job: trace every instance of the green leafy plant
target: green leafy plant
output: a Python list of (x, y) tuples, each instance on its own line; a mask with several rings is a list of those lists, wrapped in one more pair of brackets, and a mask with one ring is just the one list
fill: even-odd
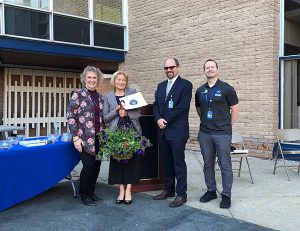
[(151, 146), (150, 141), (146, 137), (142, 136), (138, 136), (137, 132), (132, 129), (108, 128), (97, 134), (99, 139), (100, 147), (99, 153), (95, 157), (100, 160), (107, 160), (111, 157), (119, 161), (123, 160), (126, 164), (130, 158), (131, 159), (134, 155), (144, 155), (146, 148)]

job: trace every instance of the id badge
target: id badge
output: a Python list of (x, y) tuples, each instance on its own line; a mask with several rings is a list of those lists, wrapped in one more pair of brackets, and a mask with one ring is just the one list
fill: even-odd
[(213, 114), (212, 111), (208, 111), (207, 114), (207, 119), (212, 119), (213, 118)]
[(169, 100), (168, 104), (168, 108), (171, 109), (173, 108), (173, 100)]

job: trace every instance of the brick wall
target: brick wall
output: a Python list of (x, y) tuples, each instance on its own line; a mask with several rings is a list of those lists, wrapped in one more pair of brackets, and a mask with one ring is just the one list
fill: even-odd
[[(243, 133), (246, 140), (252, 149), (256, 149), (256, 155), (263, 156), (269, 155), (274, 141), (278, 120), (278, 58), (279, 0), (273, 1), (264, 1), (260, 0), (252, 1), (240, 0), (210, 1), (206, 0), (202, 1), (192, 0), (187, 1), (177, 0), (156, 1), (152, 0), (141, 2), (137, 0), (129, 1), (129, 50), (126, 56), (126, 61), (119, 67), (128, 73), (130, 81), (143, 92), (148, 102), (152, 104), (154, 97), (154, 92), (158, 83), (166, 78), (162, 69), (165, 58), (173, 55), (180, 60), (182, 75), (194, 84), (193, 95), (198, 87), (205, 82), (202, 66), (204, 61), (209, 58), (215, 58), (219, 64), (219, 78), (233, 85), (237, 91), (240, 101), (240, 112), (238, 121), (233, 128)], [(198, 144), (196, 140), (199, 126), (199, 119), (195, 110), (193, 97), (191, 104), (190, 118), (191, 138), (188, 148), (198, 149)]]

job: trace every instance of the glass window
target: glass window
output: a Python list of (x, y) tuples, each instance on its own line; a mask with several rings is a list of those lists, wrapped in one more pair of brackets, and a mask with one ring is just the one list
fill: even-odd
[(98, 20), (122, 24), (122, 0), (94, 0), (94, 20)]
[(19, 5), (26, 6), (34, 8), (49, 9), (49, 0), (6, 0), (3, 2), (10, 3), (11, 3)]
[[(2, 8), (4, 9), (3, 13), (5, 20), (0, 26), (4, 24), (0, 31), (4, 34), (43, 39), (80, 44), (109, 48), (124, 49), (125, 35), (126, 25), (123, 25), (124, 18), (123, 13), (123, 0), (34, 0), (0, 0), (0, 3), (3, 2)], [(91, 43), (91, 35), (94, 40), (93, 45)], [(93, 7), (93, 15), (90, 14)], [(93, 34), (91, 34), (91, 28), (93, 28)], [(95, 4), (91, 7), (90, 4)], [(93, 27), (90, 26), (94, 23)]]
[(49, 15), (46, 13), (40, 13), (35, 11), (5, 6), (5, 33), (8, 34), (28, 37), (45, 39), (49, 39)]
[(291, 57), (288, 59), (283, 59), (282, 64), (283, 70), (281, 82), (281, 90), (283, 94), (281, 105), (284, 106), (281, 108), (282, 122), (281, 127), (286, 129), (291, 128), (300, 128), (300, 61), (299, 57), (300, 53), (300, 1), (286, 0), (284, 2), (284, 22), (280, 22), (283, 24), (284, 23), (284, 50), (283, 55)]
[(0, 1), (0, 34), (1, 36), (3, 32), (2, 27), (2, 17), (3, 19), (2, 15), (3, 11), (2, 13), (2, 5)]
[(55, 12), (58, 12), (71, 15), (83, 17), (88, 17), (88, 0), (54, 0), (53, 3), (53, 8)]
[(80, 19), (62, 16), (54, 15), (53, 19), (54, 40), (81, 44), (90, 44), (90, 23), (89, 21)]
[(124, 49), (124, 29), (123, 27), (100, 23), (95, 22), (94, 25), (94, 45), (96, 46), (107, 47), (111, 48)]
[(300, 54), (300, 2), (298, 1), (286, 0), (285, 3), (285, 24), (284, 29), (285, 27), (284, 36), (284, 55), (293, 55)]
[(284, 95), (283, 108), (284, 114), (283, 128), (300, 128), (300, 90), (299, 92), (300, 86), (300, 60), (294, 59), (296, 60), (286, 60), (284, 63), (284, 78), (283, 89)]

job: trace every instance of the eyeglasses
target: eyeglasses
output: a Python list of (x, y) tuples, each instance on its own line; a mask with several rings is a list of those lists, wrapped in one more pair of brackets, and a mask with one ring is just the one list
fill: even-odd
[(168, 70), (168, 69), (172, 70), (176, 67), (178, 66), (170, 66), (168, 67), (164, 67), (164, 70)]

